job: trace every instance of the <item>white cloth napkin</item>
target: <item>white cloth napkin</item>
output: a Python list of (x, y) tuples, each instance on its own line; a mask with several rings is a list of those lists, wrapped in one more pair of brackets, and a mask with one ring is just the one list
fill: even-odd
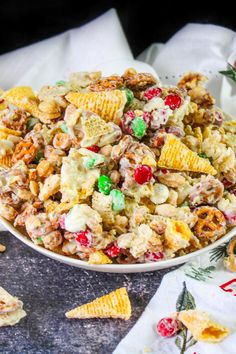
[[(236, 275), (227, 271), (223, 268), (222, 259), (216, 262), (210, 262), (209, 255), (198, 257), (194, 262), (185, 265), (180, 268), (165, 275), (159, 288), (147, 306), (145, 310), (135, 325), (126, 336), (119, 344), (113, 354), (179, 354), (235, 354), (236, 332)], [(164, 317), (168, 317), (176, 311), (176, 305), (177, 299), (183, 288), (183, 281), (185, 280), (187, 288), (195, 299), (196, 309), (204, 311), (208, 313), (212, 319), (231, 329), (231, 335), (218, 344), (210, 344), (202, 342), (198, 342), (182, 353), (175, 343), (176, 336), (170, 339), (160, 337), (156, 331), (156, 325), (159, 320)], [(196, 280), (191, 277), (201, 277), (205, 280)], [(206, 268), (209, 269), (207, 273)]]
[[(159, 354), (236, 354), (235, 344), (236, 340), (236, 275), (225, 270), (223, 266), (223, 257), (216, 263), (210, 261), (210, 254), (195, 259), (194, 263), (189, 263), (175, 271), (169, 273), (165, 275), (160, 286), (138, 321), (128, 334), (120, 343), (113, 354), (142, 354), (140, 353)], [(217, 100), (217, 104), (227, 113), (236, 118), (236, 83), (220, 75), (217, 71), (226, 69), (228, 60), (232, 65), (236, 58), (236, 33), (228, 29), (212, 25), (189, 24), (173, 36), (165, 45), (156, 42), (139, 55), (138, 59), (145, 61), (154, 67), (163, 83), (168, 84), (176, 84), (185, 71), (200, 71), (210, 78), (208, 87)], [(158, 321), (176, 311), (176, 303), (178, 296), (182, 289), (184, 280), (188, 289), (195, 299), (197, 309), (207, 311), (211, 317), (232, 330), (232, 334), (222, 342), (218, 344), (198, 343), (183, 352), (175, 345), (175, 339), (164, 339), (157, 335), (155, 328)], [(201, 277), (205, 280), (196, 280), (190, 276)]]
[(189, 24), (178, 32), (163, 46), (156, 42), (139, 55), (138, 59), (146, 62), (154, 67), (163, 83), (170, 84), (175, 84), (184, 73), (190, 71), (197, 71), (202, 73), (209, 77), (208, 88), (217, 100), (217, 104), (227, 113), (233, 116), (236, 114), (236, 84), (232, 81), (219, 74), (219, 70), (225, 70), (227, 66), (227, 61), (233, 64), (236, 58), (236, 36), (234, 32), (226, 28), (213, 25)]
[(66, 79), (71, 72), (80, 71), (93, 70), (104, 64), (104, 62), (124, 60), (132, 61), (133, 57), (116, 12), (113, 8), (101, 16), (89, 23), (79, 28), (72, 29), (64, 33), (15, 51), (0, 56), (0, 69), (1, 73), (0, 82), (0, 87), (6, 89), (15, 85), (32, 85), (36, 90), (47, 83), (49, 84), (62, 79)]

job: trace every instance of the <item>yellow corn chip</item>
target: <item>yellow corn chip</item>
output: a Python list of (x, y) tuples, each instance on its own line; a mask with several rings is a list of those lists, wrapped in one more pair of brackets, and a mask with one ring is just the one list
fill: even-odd
[(35, 95), (31, 87), (25, 86), (20, 86), (11, 89), (3, 93), (2, 98), (6, 100), (8, 102), (28, 112), (33, 115), (33, 116), (38, 118), (44, 122), (51, 121), (49, 120), (57, 118), (60, 116), (60, 112), (52, 113), (48, 113), (40, 111), (38, 107), (39, 103), (39, 100)]
[(200, 341), (211, 343), (216, 343), (221, 341), (230, 334), (230, 330), (226, 327), (221, 325), (220, 324), (209, 319), (209, 317), (207, 313), (197, 310), (189, 310), (185, 311), (181, 311), (178, 315), (178, 319), (189, 329), (193, 336), (195, 340)]
[(121, 116), (122, 118), (123, 110), (127, 100), (124, 92), (119, 90), (111, 90), (113, 91), (89, 92), (85, 93), (77, 92), (71, 92), (66, 95), (66, 99), (71, 103), (75, 105), (76, 107), (91, 111), (97, 114), (107, 121), (112, 121), (116, 123), (119, 123)]
[(32, 88), (27, 86), (18, 86), (20, 87), (15, 87), (3, 93), (2, 98), (6, 100), (8, 102), (27, 111), (32, 114), (34, 112), (38, 105), (38, 100), (34, 93), (33, 92)]
[(168, 168), (180, 171), (187, 171), (198, 172), (215, 175), (217, 172), (214, 168), (210, 163), (208, 159), (205, 159), (198, 156), (198, 154), (192, 151), (184, 144), (177, 138), (173, 134), (168, 134), (164, 145), (161, 151), (161, 154), (158, 162), (158, 166), (161, 167)]
[(5, 136), (5, 138), (10, 135), (19, 136), (21, 136), (22, 132), (14, 130), (7, 128), (4, 126), (0, 125), (0, 134), (2, 139), (3, 137), (1, 136)]
[(131, 306), (130, 301), (125, 287), (118, 289), (91, 302), (78, 307), (66, 313), (66, 318), (76, 318), (80, 319), (93, 318), (118, 318), (126, 320), (130, 319), (131, 313)]
[(12, 167), (13, 163), (12, 162), (12, 157), (13, 156), (10, 155), (6, 156), (0, 157), (0, 168), (4, 168), (6, 169)]
[(89, 257), (88, 263), (91, 264), (110, 264), (112, 263), (111, 259), (104, 254), (103, 251), (98, 251), (91, 253)]
[(95, 115), (90, 115), (82, 117), (81, 121), (83, 130), (86, 138), (92, 138), (101, 136), (112, 132), (112, 130), (111, 126), (104, 121), (104, 120), (97, 115), (93, 114)]

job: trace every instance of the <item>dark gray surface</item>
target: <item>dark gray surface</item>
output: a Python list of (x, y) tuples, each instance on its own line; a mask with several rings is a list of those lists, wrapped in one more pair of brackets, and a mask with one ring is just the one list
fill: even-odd
[[(24, 307), (27, 313), (27, 317), (14, 327), (0, 328), (0, 353), (9, 354), (81, 354), (110, 354), (116, 346), (138, 319), (148, 302), (154, 294), (163, 276), (168, 270), (135, 274), (109, 274), (79, 270), (52, 260), (32, 250), (23, 244), (13, 236), (6, 232), (0, 232), (0, 242), (8, 247), (5, 253), (0, 254), (0, 285), (12, 294), (19, 297), (24, 303)], [(64, 314), (67, 310), (100, 296), (122, 286), (126, 286), (131, 299), (133, 312), (131, 320), (127, 321), (109, 319), (99, 320), (67, 320)]]

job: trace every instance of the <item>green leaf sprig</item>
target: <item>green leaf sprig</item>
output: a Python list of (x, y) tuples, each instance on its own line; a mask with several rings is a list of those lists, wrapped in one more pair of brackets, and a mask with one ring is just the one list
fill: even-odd
[(229, 69), (227, 70), (219, 71), (219, 73), (231, 79), (235, 82), (236, 82), (236, 68), (230, 64), (228, 62)]

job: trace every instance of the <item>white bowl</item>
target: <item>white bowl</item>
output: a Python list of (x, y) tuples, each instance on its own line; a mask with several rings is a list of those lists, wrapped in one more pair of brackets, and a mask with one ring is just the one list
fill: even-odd
[(133, 264), (117, 264), (99, 265), (89, 264), (86, 262), (66, 256), (55, 253), (42, 247), (35, 244), (15, 228), (7, 221), (0, 216), (0, 221), (7, 230), (17, 238), (27, 245), (31, 248), (48, 257), (66, 264), (76, 267), (84, 269), (102, 272), (115, 273), (133, 273), (153, 271), (157, 270), (171, 267), (182, 264), (202, 254), (211, 250), (217, 246), (229, 240), (236, 234), (236, 226), (231, 230), (224, 236), (212, 244), (204, 248), (180, 257), (175, 258), (161, 261), (149, 263)]

